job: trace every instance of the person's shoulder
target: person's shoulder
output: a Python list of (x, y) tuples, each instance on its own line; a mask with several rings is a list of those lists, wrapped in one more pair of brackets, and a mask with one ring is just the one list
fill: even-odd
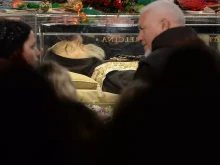
[(165, 48), (161, 48), (156, 50), (152, 52), (148, 55), (140, 60), (139, 64), (145, 63), (149, 64), (153, 63), (157, 61), (162, 61), (166, 59), (175, 49), (171, 47), (167, 47)]

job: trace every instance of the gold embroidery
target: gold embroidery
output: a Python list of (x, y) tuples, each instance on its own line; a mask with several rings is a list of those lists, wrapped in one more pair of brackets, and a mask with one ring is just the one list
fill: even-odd
[(96, 67), (91, 77), (93, 79), (99, 83), (101, 88), (102, 88), (104, 79), (105, 79), (107, 74), (112, 71), (117, 70), (136, 70), (138, 66), (138, 61), (134, 61), (130, 62), (108, 62), (98, 66), (99, 67)]

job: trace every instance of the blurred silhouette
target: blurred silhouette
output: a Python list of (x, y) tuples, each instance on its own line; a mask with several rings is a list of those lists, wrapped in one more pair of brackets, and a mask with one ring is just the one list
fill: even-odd
[(151, 85), (143, 81), (135, 81), (122, 95), (114, 112), (113, 118), (109, 128), (109, 134), (106, 134), (108, 146), (105, 146), (109, 153), (114, 153), (113, 160), (108, 163), (111, 164), (115, 161), (119, 163), (147, 163), (145, 162), (160, 163), (164, 162), (175, 163), (176, 161), (189, 162), (205, 162), (214, 161), (217, 155), (215, 151), (218, 138), (217, 132), (218, 126), (218, 111), (219, 107), (218, 100), (220, 96), (220, 78), (219, 61), (220, 55), (216, 52), (209, 48), (201, 45), (201, 40), (194, 41), (184, 43), (181, 47), (176, 49), (169, 57), (162, 73), (157, 82)]
[(76, 90), (72, 81), (69, 74), (69, 71), (65, 68), (59, 65), (58, 63), (50, 61), (51, 62), (43, 62), (37, 69), (37, 70), (44, 78), (50, 82), (54, 89), (58, 97), (62, 99), (65, 98), (70, 99), (77, 100), (77, 97)]
[(42, 164), (47, 165), (62, 164), (69, 165), (78, 162), (82, 164), (95, 164), (96, 158), (96, 140), (99, 140), (99, 136), (102, 129), (102, 123), (92, 111), (83, 105), (72, 100), (64, 99), (59, 99), (56, 94), (50, 83), (46, 80), (33, 69), (27, 65), (25, 66), (13, 63), (10, 61), (5, 62), (0, 60), (0, 62), (4, 62), (5, 66), (0, 68), (0, 92), (1, 107), (0, 122), (1, 138), (0, 136), (2, 154), (0, 159), (1, 163), (10, 165), (14, 164), (33, 165)]

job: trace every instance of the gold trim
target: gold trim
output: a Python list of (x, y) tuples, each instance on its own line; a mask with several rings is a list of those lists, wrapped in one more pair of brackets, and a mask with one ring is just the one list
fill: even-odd
[(112, 71), (117, 70), (136, 70), (138, 66), (138, 61), (133, 61), (131, 62), (108, 62), (98, 66), (99, 67), (96, 67), (91, 77), (93, 79), (98, 82), (102, 90), (102, 88), (104, 80), (105, 79), (107, 74)]

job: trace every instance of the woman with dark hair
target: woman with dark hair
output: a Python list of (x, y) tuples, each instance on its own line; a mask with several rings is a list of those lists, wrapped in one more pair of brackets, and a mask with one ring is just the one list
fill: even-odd
[(0, 58), (11, 60), (24, 63), (31, 65), (35, 65), (38, 60), (38, 55), (39, 57), (40, 53), (35, 44), (36, 40), (32, 29), (29, 25), (25, 23), (20, 21), (10, 20), (4, 19), (6, 20), (0, 20), (0, 30), (1, 28), (0, 35), (0, 51), (1, 49)]

